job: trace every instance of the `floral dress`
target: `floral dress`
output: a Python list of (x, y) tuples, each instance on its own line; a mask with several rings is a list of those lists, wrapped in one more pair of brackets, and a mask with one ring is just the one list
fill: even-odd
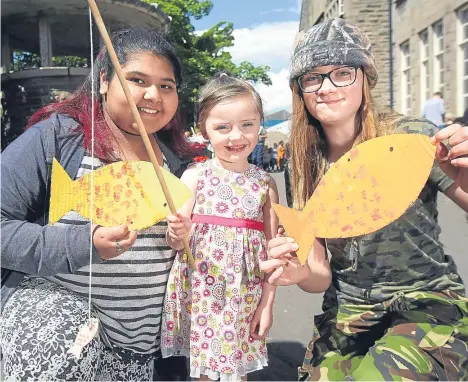
[[(186, 255), (180, 252), (176, 258), (169, 279), (163, 316), (162, 339), (162, 353), (164, 357), (178, 354), (190, 357), (190, 370), (192, 379), (205, 375), (214, 380), (238, 380), (243, 376), (267, 365), (267, 350), (265, 341), (253, 340), (250, 336), (250, 323), (262, 296), (263, 276), (258, 263), (266, 258), (266, 240), (263, 230), (263, 206), (267, 197), (269, 174), (251, 164), (245, 173), (237, 173), (225, 169), (214, 159), (198, 165), (199, 177), (193, 213), (194, 226), (191, 234), (190, 243), (196, 266), (195, 272), (188, 265)], [(197, 215), (202, 217), (197, 223)], [(204, 218), (210, 222), (203, 222)]]

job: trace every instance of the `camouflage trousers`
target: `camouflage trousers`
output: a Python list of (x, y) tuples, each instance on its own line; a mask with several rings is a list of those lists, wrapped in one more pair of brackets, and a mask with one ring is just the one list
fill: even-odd
[(314, 335), (306, 352), (303, 365), (299, 369), (299, 380), (317, 381), (322, 380), (374, 381), (433, 380), (468, 381), (468, 300), (451, 291), (435, 292), (418, 291), (404, 294), (400, 293), (388, 302), (372, 305), (341, 304), (316, 317)]

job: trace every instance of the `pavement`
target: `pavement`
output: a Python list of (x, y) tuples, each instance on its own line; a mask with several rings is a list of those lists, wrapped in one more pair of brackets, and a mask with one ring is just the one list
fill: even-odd
[[(296, 286), (278, 288), (274, 314), (274, 323), (269, 336), (269, 367), (258, 372), (250, 374), (248, 378), (250, 381), (257, 380), (279, 380), (284, 381), (297, 380), (297, 368), (302, 362), (306, 347), (311, 338), (313, 327), (313, 316), (321, 312), (322, 295), (305, 293)], [(442, 230), (440, 237), (447, 253), (453, 257), (458, 267), (459, 272), (464, 281), (468, 283), (468, 224), (466, 215), (462, 210), (443, 194), (439, 194), (438, 202), (439, 208), (439, 220)], [(272, 173), (273, 177), (277, 183), (280, 195), (280, 203), (286, 205), (286, 202), (283, 173)]]

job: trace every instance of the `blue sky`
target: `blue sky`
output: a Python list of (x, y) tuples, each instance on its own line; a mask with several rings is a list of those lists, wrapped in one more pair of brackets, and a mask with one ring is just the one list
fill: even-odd
[(251, 27), (257, 24), (270, 22), (287, 21), (291, 21), (298, 20), (300, 9), (298, 9), (298, 2), (295, 0), (213, 0), (214, 6), (209, 16), (197, 21), (192, 24), (198, 29), (207, 29), (219, 21), (224, 20), (233, 22), (235, 28), (240, 28)]
[(268, 87), (262, 84), (255, 85), (264, 101), (264, 108), (268, 112), (284, 109), (291, 110), (291, 95), (287, 81), (289, 60), (291, 55), (294, 39), (299, 27), (301, 0), (213, 0), (214, 5), (210, 14), (200, 20), (192, 20), (197, 31), (203, 31), (222, 21), (231, 21), (234, 25), (234, 46), (229, 49), (235, 63), (239, 63), (244, 60), (249, 61), (256, 65), (267, 65), (271, 68), (269, 74), (274, 84)]

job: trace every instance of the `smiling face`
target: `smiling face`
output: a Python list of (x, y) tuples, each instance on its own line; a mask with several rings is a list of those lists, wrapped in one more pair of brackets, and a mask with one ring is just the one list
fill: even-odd
[[(131, 93), (147, 131), (150, 135), (165, 127), (173, 117), (178, 107), (178, 97), (174, 73), (171, 63), (165, 58), (149, 53), (141, 53), (130, 57), (122, 69)], [(136, 133), (132, 126), (134, 119), (126, 97), (117, 75), (113, 76), (110, 82), (106, 80), (105, 75), (101, 73), (100, 93), (105, 96), (104, 109), (110, 118), (119, 128), (132, 133)]]
[(247, 164), (248, 156), (251, 154), (257, 143), (261, 117), (252, 96), (246, 96), (248, 95), (225, 100), (215, 105), (209, 112), (205, 121), (205, 128), (206, 134), (210, 142), (219, 161), (229, 166), (233, 164), (241, 167)]
[[(354, 120), (362, 102), (363, 96), (363, 73), (361, 69), (358, 69), (356, 79), (353, 84), (343, 87), (337, 87), (327, 78), (325, 78), (322, 85), (318, 91), (311, 93), (303, 93), (303, 98), (307, 108), (312, 116), (318, 120), (323, 125), (332, 125), (352, 119)], [(340, 68), (340, 66), (322, 66), (314, 69), (306, 75), (313, 76), (314, 73), (324, 74), (334, 69)]]

